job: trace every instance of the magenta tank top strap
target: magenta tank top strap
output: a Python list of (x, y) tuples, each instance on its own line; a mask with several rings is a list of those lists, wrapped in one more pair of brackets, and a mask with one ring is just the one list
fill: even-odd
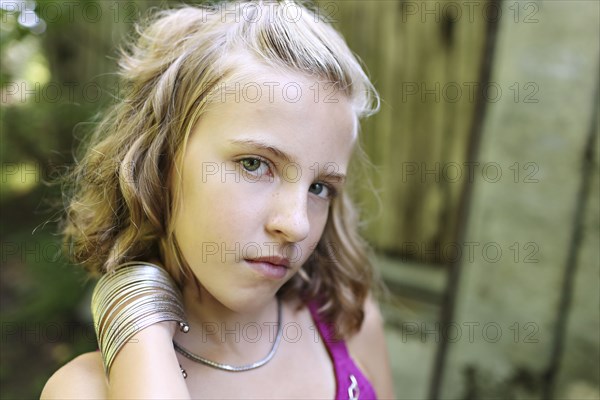
[(309, 302), (308, 307), (321, 337), (333, 362), (336, 379), (336, 400), (358, 400), (377, 399), (376, 394), (369, 380), (363, 374), (350, 355), (344, 340), (334, 340), (335, 332), (331, 325), (322, 320), (318, 313), (318, 305), (314, 302)]

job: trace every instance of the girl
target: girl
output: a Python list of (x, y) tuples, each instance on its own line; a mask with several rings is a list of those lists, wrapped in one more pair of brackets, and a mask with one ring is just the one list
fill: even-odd
[(315, 10), (291, 1), (246, 1), (164, 11), (139, 31), (137, 42), (121, 59), (122, 74), (129, 91), (99, 126), (77, 170), (64, 230), (75, 259), (102, 276), (94, 294), (92, 307), (101, 351), (80, 356), (56, 372), (46, 384), (41, 398), (393, 398), (392, 384), (380, 313), (370, 293), (374, 280), (364, 243), (357, 234), (356, 212), (348, 195), (350, 157), (358, 154), (358, 120), (377, 111), (379, 97), (341, 36)]

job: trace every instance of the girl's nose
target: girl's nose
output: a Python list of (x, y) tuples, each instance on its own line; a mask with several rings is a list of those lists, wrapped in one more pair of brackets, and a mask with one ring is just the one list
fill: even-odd
[(307, 193), (300, 190), (291, 190), (287, 193), (282, 190), (274, 195), (272, 205), (266, 225), (266, 228), (271, 234), (281, 238), (288, 243), (298, 243), (305, 239), (309, 234), (310, 226), (308, 215), (308, 197)]

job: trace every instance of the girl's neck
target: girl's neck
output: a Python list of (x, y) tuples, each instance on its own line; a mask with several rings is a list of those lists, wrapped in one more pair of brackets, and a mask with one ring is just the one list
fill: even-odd
[(254, 361), (261, 358), (268, 352), (277, 332), (277, 301), (275, 297), (260, 308), (246, 312), (237, 312), (225, 306), (203, 288), (199, 292), (195, 285), (186, 285), (183, 290), (184, 304), (190, 330), (186, 335), (178, 331), (174, 338), (178, 343), (194, 353), (202, 355), (210, 359), (212, 357), (222, 360), (224, 356), (234, 364), (242, 364)]

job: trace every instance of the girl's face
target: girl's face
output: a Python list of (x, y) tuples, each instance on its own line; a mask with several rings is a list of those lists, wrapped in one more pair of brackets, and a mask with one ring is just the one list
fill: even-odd
[(213, 102), (194, 128), (182, 160), (181, 201), (175, 222), (175, 234), (180, 250), (205, 291), (229, 309), (239, 312), (255, 309), (271, 300), (279, 288), (297, 272), (308, 258), (320, 239), (327, 220), (331, 199), (341, 190), (356, 137), (356, 119), (350, 103), (343, 93), (331, 86), (302, 75), (285, 75), (268, 70), (261, 78), (250, 81), (222, 84), (220, 100)]

